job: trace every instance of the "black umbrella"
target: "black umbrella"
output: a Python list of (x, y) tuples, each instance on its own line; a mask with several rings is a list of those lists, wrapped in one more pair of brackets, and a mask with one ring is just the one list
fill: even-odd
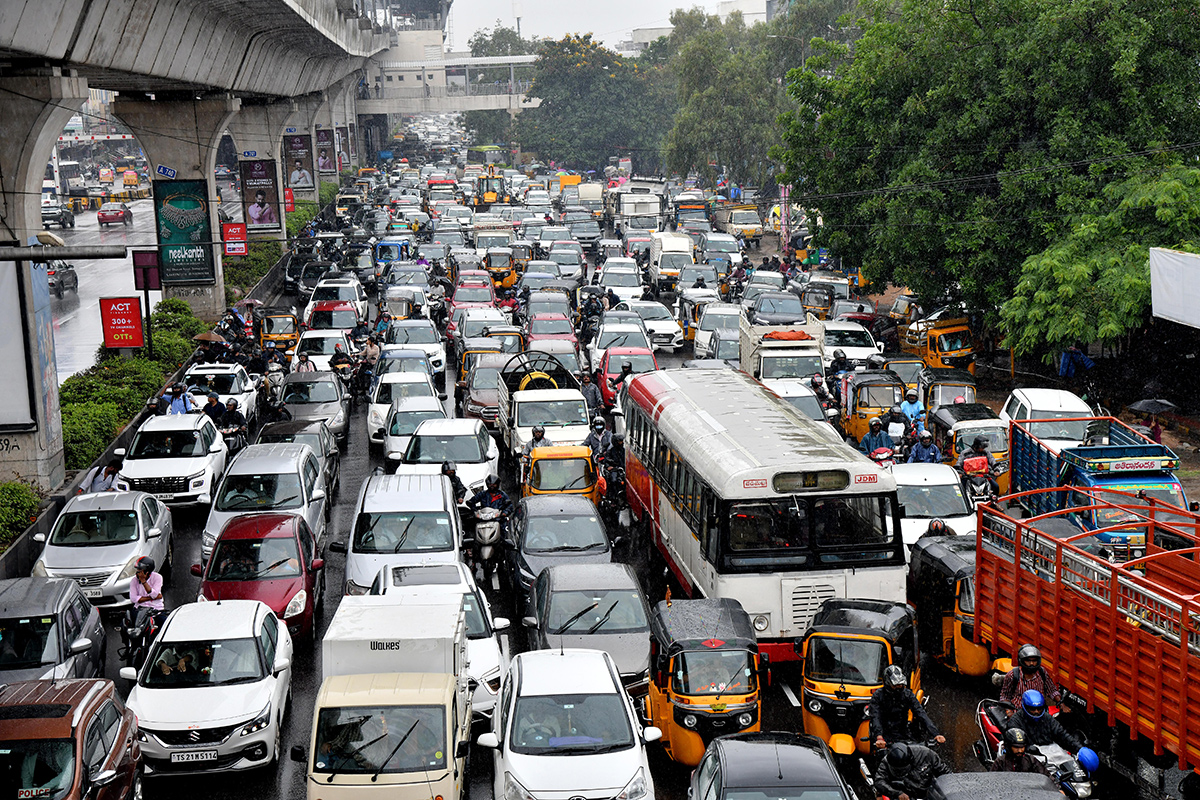
[(1177, 409), (1176, 405), (1168, 401), (1160, 399), (1143, 399), (1129, 405), (1128, 410), (1149, 414), (1159, 414)]

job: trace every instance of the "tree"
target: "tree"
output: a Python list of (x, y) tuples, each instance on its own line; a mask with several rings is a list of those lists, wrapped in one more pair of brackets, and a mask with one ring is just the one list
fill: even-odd
[[(521, 37), (516, 30), (506, 27), (498, 19), (494, 28), (480, 28), (470, 37), (469, 46), (472, 57), (493, 57), (536, 54), (538, 41)], [(500, 144), (506, 146), (511, 139), (511, 117), (506, 110), (476, 110), (465, 112), (463, 118), (464, 128), (475, 131), (476, 144)], [(508, 67), (481, 68), (468, 70), (468, 79), (477, 78), (485, 84), (501, 79), (506, 83), (511, 79)]]

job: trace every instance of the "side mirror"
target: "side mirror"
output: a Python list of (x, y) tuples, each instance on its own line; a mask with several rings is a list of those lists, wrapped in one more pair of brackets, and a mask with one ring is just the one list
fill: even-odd
[(455, 751), (455, 759), (463, 759), (468, 756), (470, 748), (470, 743), (468, 740), (464, 740), (457, 743)]
[(211, 495), (206, 493), (198, 496), (198, 502), (203, 505), (211, 505), (212, 501)]
[(476, 742), (479, 746), (491, 749), (495, 749), (499, 747), (500, 743), (497, 735), (492, 732), (488, 732), (482, 734), (477, 737)]
[(312, 494), (312, 501), (314, 502), (325, 499), (326, 495), (325, 490), (321, 489), (315, 489)]
[(224, 441), (223, 438), (215, 441), (208, 449), (208, 453), (213, 454), (218, 454), (225, 449)]
[(300, 763), (307, 763), (307, 758), (305, 748), (300, 745), (292, 745), (290, 752), (290, 757), (292, 761)]
[(190, 571), (193, 576), (199, 577), (203, 577), (203, 568), (202, 564), (195, 563), (190, 566)]
[(286, 657), (280, 657), (275, 660), (273, 667), (273, 673), (277, 676), (291, 666), (291, 659)]
[(654, 726), (650, 726), (643, 729), (643, 740), (648, 743), (660, 740), (662, 737), (662, 732), (660, 728)]
[(103, 787), (113, 782), (118, 777), (118, 773), (115, 769), (103, 770), (97, 770), (89, 775), (89, 780), (93, 787)]
[(442, 391), (438, 392), (438, 399), (442, 401), (446, 400), (448, 396), (446, 392), (445, 391)]
[(33, 541), (40, 543), (44, 543), (47, 538), (45, 534), (38, 532), (40, 533), (35, 533), (33, 537)]
[(343, 554), (347, 553), (347, 546), (346, 542), (338, 540), (340, 541), (334, 541), (329, 544), (329, 548), (332, 552), (343, 553)]
[(137, 670), (133, 667), (127, 666), (121, 668), (119, 672), (119, 677), (126, 680), (132, 681), (136, 681), (137, 677)]
[(151, 539), (155, 538), (159, 538), (162, 534), (162, 529), (159, 527), (151, 527), (147, 532), (147, 537)]
[(311, 570), (315, 572), (323, 569), (325, 565), (325, 562), (323, 558), (315, 558), (311, 564)]
[(884, 350), (884, 343), (880, 342), (876, 342), (876, 348), (881, 354)]
[(507, 630), (511, 625), (509, 618), (499, 617), (495, 617), (492, 621), (493, 630), (497, 632)]
[(79, 655), (85, 653), (91, 649), (93, 644), (92, 640), (90, 638), (82, 637), (73, 641), (70, 646), (69, 651), (71, 655)]
[(123, 457), (127, 455), (127, 451), (126, 448), (116, 448), (114, 451), (114, 457)]
[(539, 626), (536, 618), (531, 616), (527, 616), (522, 619), (522, 624), (526, 627), (531, 629), (535, 629)]

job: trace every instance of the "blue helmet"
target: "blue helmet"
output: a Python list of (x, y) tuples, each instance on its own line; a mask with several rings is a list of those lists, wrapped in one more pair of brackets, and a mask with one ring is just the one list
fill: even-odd
[(1088, 747), (1081, 747), (1076, 757), (1079, 763), (1090, 775), (1095, 773), (1100, 765), (1100, 760), (1097, 753)]
[(1046, 707), (1045, 699), (1040, 691), (1030, 689), (1024, 692), (1022, 696), (1022, 704), (1024, 709), (1028, 715), (1033, 718), (1040, 718), (1045, 711)]

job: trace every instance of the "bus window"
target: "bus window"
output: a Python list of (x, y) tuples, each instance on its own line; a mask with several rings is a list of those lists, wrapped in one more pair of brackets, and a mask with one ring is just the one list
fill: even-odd
[(897, 550), (891, 530), (892, 503), (890, 498), (882, 497), (862, 496), (858, 497), (821, 499), (814, 501), (813, 516), (813, 529), (821, 561), (828, 562), (887, 560), (894, 556)]
[(808, 522), (804, 507), (792, 504), (786, 502), (743, 503), (735, 504), (731, 509), (729, 531), (729, 548), (733, 553), (775, 550), (787, 550), (799, 557), (802, 563), (805, 559), (804, 551), (808, 548)]

